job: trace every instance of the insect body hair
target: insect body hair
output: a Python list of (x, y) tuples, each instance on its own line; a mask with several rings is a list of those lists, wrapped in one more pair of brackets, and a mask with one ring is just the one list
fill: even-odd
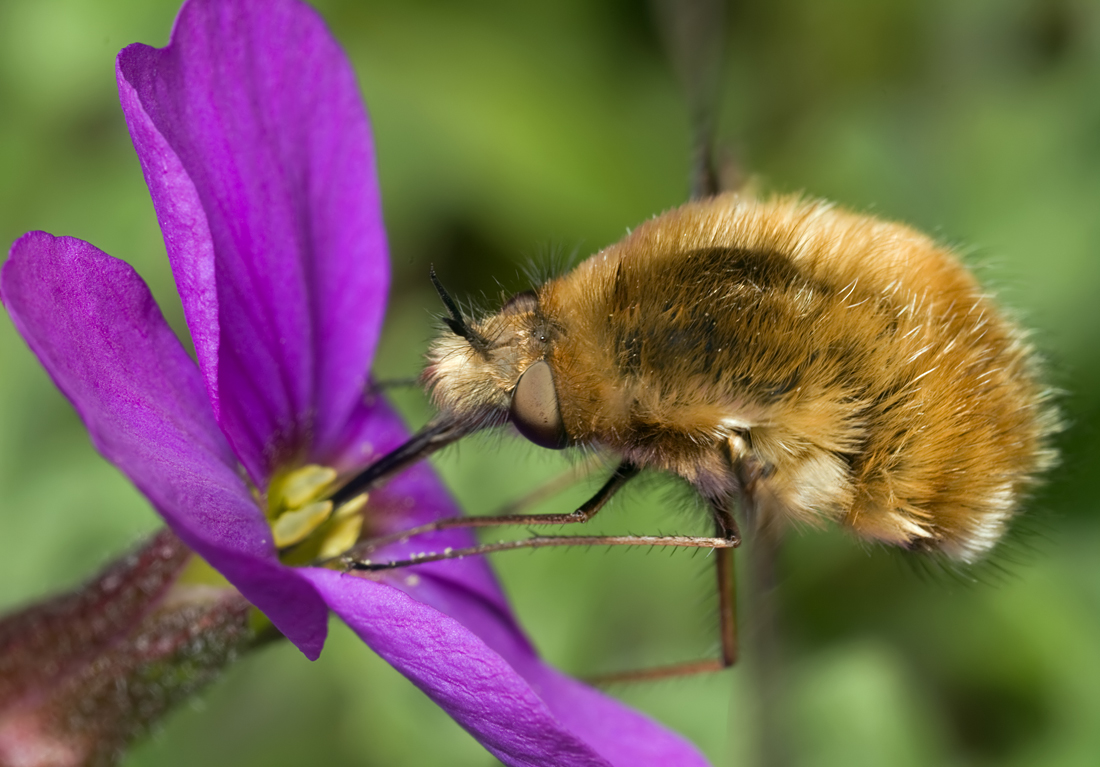
[(996, 544), (1038, 476), (1055, 458), (1048, 442), (1058, 423), (1024, 334), (1001, 313), (951, 251), (907, 227), (793, 197), (762, 201), (726, 195), (686, 205), (644, 223), (622, 240), (474, 325), (492, 344), (487, 354), (446, 332), (433, 346), (427, 376), (439, 407), (480, 423), (503, 423), (519, 379), (535, 362), (547, 362), (562, 430), (570, 443), (610, 450), (636, 465), (677, 473), (710, 500), (751, 494), (762, 520), (815, 524), (836, 521), (866, 539), (941, 552), (958, 561), (975, 561)]

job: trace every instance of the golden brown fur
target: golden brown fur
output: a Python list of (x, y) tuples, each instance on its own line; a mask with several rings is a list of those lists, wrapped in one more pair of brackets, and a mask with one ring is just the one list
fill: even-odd
[(951, 252), (909, 228), (791, 197), (760, 202), (730, 194), (692, 203), (653, 219), (568, 273), (539, 287), (536, 299), (521, 297), (499, 313), (472, 324), (492, 345), (480, 353), (463, 338), (447, 333), (434, 344), (426, 374), (440, 409), (480, 426), (504, 422), (518, 377), (534, 362), (545, 358), (552, 367), (562, 423), (572, 443), (615, 451), (634, 464), (679, 474), (711, 500), (750, 492), (763, 521), (839, 522), (863, 537), (904, 546), (939, 550), (958, 560), (974, 561), (994, 545), (1035, 479), (1054, 459), (1047, 442), (1057, 419), (1036, 376), (1034, 357), (1020, 330), (1005, 319)]

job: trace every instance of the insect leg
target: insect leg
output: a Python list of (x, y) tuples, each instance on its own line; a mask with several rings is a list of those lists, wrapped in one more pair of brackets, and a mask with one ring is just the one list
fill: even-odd
[[(568, 546), (626, 545), (631, 546), (667, 546), (689, 548), (729, 549), (739, 545), (740, 539), (732, 519), (727, 513), (716, 537), (682, 536), (603, 535), (599, 536), (533, 536), (526, 539), (482, 544), (475, 546), (421, 554), (408, 559), (377, 562), (359, 558), (373, 550), (392, 543), (403, 542), (414, 536), (447, 529), (491, 526), (582, 523), (590, 520), (625, 483), (640, 471), (635, 465), (623, 462), (596, 494), (575, 511), (567, 514), (518, 514), (487, 517), (459, 517), (440, 520), (390, 535), (368, 540), (340, 558), (349, 570), (376, 571), (393, 569), (431, 562), (517, 549)], [(728, 574), (733, 570), (728, 561), (718, 567)]]
[[(353, 550), (353, 554), (362, 554), (396, 542), (402, 542), (412, 537), (439, 531), (458, 528), (472, 528), (506, 526), (551, 525), (582, 523), (590, 520), (625, 483), (638, 474), (639, 468), (627, 462), (623, 462), (599, 490), (575, 511), (562, 514), (509, 514), (490, 516), (467, 516), (442, 519), (433, 522), (362, 542)], [(567, 545), (563, 544), (542, 544), (547, 545)]]
[(733, 551), (740, 539), (737, 526), (724, 501), (713, 501), (709, 503), (714, 514), (718, 537), (732, 543), (727, 547), (717, 548), (714, 552), (716, 566), (721, 654), (719, 658), (706, 659), (589, 677), (589, 681), (600, 684), (630, 681), (643, 681), (719, 671), (734, 665), (738, 657), (738, 641), (736, 617), (736, 586)]
[[(733, 559), (733, 548), (716, 550), (716, 570), (719, 608), (720, 634), (722, 653), (721, 660), (723, 668), (734, 665), (738, 657), (738, 643), (736, 601), (736, 576)], [(719, 535), (729, 538), (740, 540), (740, 535), (735, 521), (724, 501), (712, 501), (711, 507), (715, 517)]]
[(482, 544), (475, 546), (417, 555), (408, 559), (378, 562), (367, 560), (357, 560), (346, 555), (341, 557), (348, 570), (369, 571), (380, 571), (400, 568), (432, 562), (518, 549), (569, 546), (586, 546), (617, 545), (651, 547), (705, 548), (723, 550), (736, 546), (739, 541), (716, 537), (688, 536), (601, 535), (597, 536), (535, 536), (525, 539)]
[(722, 0), (658, 0), (650, 4), (671, 64), (680, 81), (688, 105), (694, 151), (691, 190), (691, 199), (700, 199), (719, 193), (721, 182), (714, 160), (714, 141), (724, 58), (726, 3)]

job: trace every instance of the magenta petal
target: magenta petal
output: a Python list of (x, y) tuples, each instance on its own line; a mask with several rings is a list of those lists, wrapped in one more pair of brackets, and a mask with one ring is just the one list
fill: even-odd
[(388, 261), (368, 123), (350, 65), (314, 10), (294, 0), (189, 0), (180, 12), (169, 46), (161, 50), (134, 44), (118, 55), (117, 70), (121, 101), (160, 222), (216, 417), (254, 482), (263, 486), (274, 465), (304, 447), (323, 454), (340, 432), (361, 391), (379, 331), (388, 283)]
[(327, 598), (330, 606), (375, 651), (419, 687), (506, 765), (554, 765), (562, 767), (608, 767), (608, 763), (557, 721), (549, 709), (504, 660), (458, 622), (389, 586), (324, 570), (314, 570), (310, 572), (315, 585)]
[(420, 566), (412, 571), (423, 576), (413, 585), (405, 585), (403, 589), (415, 598), (455, 618), (509, 664), (538, 695), (562, 724), (614, 765), (643, 767), (673, 764), (686, 767), (706, 767), (706, 760), (691, 743), (611, 698), (555, 670), (541, 660), (509, 612), (500, 610), (496, 604), (458, 582), (444, 581), (436, 574), (425, 575), (428, 566)]
[(308, 655), (316, 656), (325, 637), (327, 610), (313, 588), (296, 573), (277, 566), (268, 528), (240, 475), (236, 459), (213, 418), (199, 372), (165, 322), (144, 283), (128, 264), (110, 257), (84, 241), (33, 231), (16, 242), (3, 269), (0, 291), (14, 323), (59, 387), (70, 399), (85, 423), (97, 449), (135, 482), (186, 544), (221, 571)]
[(620, 767), (704, 766), (708, 763), (690, 743), (608, 697), (558, 673), (539, 661), (514, 623), (475, 596), (454, 589), (445, 599), (453, 618), (421, 602), (422, 597), (434, 602), (440, 595), (414, 587), (415, 599), (387, 585), (325, 570), (308, 570), (309, 577), (332, 608), (370, 647), (412, 681), (503, 762), (509, 765), (613, 765)]

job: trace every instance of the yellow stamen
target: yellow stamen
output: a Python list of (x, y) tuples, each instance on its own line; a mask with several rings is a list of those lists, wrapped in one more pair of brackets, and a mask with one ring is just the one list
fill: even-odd
[(329, 531), (321, 545), (318, 551), (318, 557), (323, 560), (334, 558), (352, 548), (359, 539), (363, 523), (363, 518), (357, 515), (334, 519)]
[(296, 509), (304, 506), (318, 497), (337, 476), (336, 470), (330, 467), (312, 464), (303, 466), (287, 474), (278, 484), (278, 499), (269, 498), (269, 505), (274, 506), (273, 501), (289, 509)]
[(276, 548), (282, 549), (304, 540), (309, 535), (330, 516), (333, 506), (331, 501), (309, 503), (299, 509), (287, 511), (279, 516), (272, 526)]
[(356, 515), (364, 509), (367, 503), (369, 497), (367, 493), (363, 493), (349, 500), (336, 509), (333, 519), (343, 519), (353, 515)]

